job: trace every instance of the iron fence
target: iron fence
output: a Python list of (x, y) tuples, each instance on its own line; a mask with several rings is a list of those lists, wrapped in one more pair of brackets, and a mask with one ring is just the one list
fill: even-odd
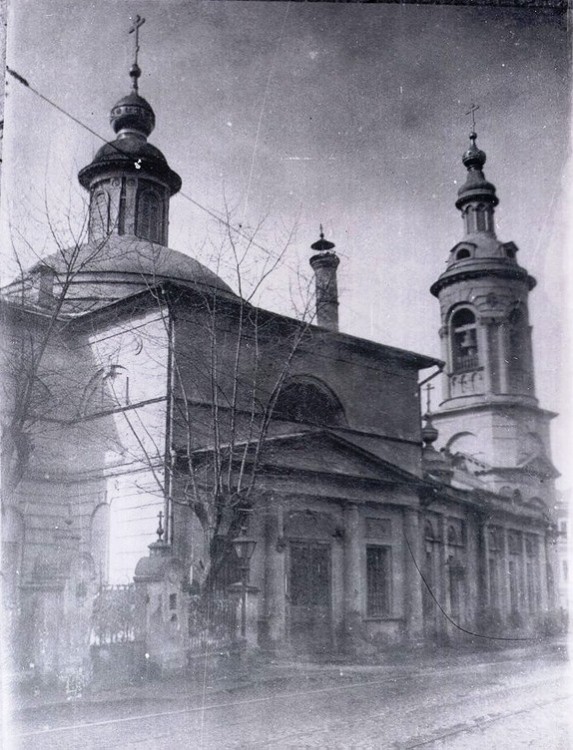
[(236, 640), (237, 616), (237, 599), (219, 594), (208, 596), (190, 595), (189, 600), (188, 616), (189, 636), (189, 651), (191, 655), (204, 655), (210, 652), (215, 652), (228, 649), (234, 645)]
[(135, 638), (135, 587), (133, 583), (123, 585), (102, 585), (99, 590), (94, 602), (92, 618), (91, 641), (92, 645), (100, 646), (115, 643), (133, 642)]

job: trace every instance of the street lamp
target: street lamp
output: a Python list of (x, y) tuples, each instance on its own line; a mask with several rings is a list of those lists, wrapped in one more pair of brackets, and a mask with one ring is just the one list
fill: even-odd
[(246, 531), (243, 527), (241, 535), (236, 537), (233, 541), (234, 548), (240, 563), (241, 577), (241, 638), (245, 640), (246, 634), (246, 600), (248, 576), (250, 561), (256, 545), (256, 540), (246, 536)]

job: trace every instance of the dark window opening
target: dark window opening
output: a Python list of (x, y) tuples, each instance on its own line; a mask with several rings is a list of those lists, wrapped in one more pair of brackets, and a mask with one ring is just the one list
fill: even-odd
[(475, 315), (468, 309), (463, 309), (458, 311), (452, 316), (451, 325), (453, 368), (455, 372), (471, 370), (479, 366), (477, 335), (477, 329)]
[(390, 596), (391, 576), (391, 565), (390, 548), (379, 546), (367, 546), (367, 616), (373, 617), (390, 615), (391, 609), (391, 600)]
[(510, 313), (509, 320), (509, 354), (508, 359), (510, 382), (512, 390), (520, 392), (528, 391), (531, 385), (531, 380), (527, 371), (528, 355), (528, 326), (526, 317), (521, 309), (515, 309)]
[(326, 544), (318, 542), (292, 542), (290, 546), (290, 604), (295, 607), (330, 607), (330, 547)]
[(434, 541), (436, 537), (435, 536), (434, 530), (431, 522), (430, 521), (426, 521), (424, 528), (424, 538), (429, 541)]
[(118, 223), (118, 235), (125, 235), (125, 225), (126, 203), (126, 191), (125, 178), (122, 178), (120, 192), (119, 206)]
[(470, 251), (466, 248), (461, 248), (456, 254), (456, 260), (460, 260), (465, 259), (470, 257)]
[(325, 388), (311, 382), (301, 381), (287, 384), (282, 390), (277, 399), (274, 409), (274, 418), (298, 422), (307, 422), (325, 425), (337, 425), (344, 424), (344, 417), (342, 408), (336, 397)]
[(476, 209), (476, 227), (477, 231), (487, 231), (487, 217), (486, 213), (485, 208), (481, 203)]
[(163, 232), (163, 217), (162, 202), (160, 197), (155, 191), (149, 190), (144, 190), (138, 198), (137, 225), (136, 236), (158, 243), (162, 242)]
[(94, 236), (98, 238), (102, 238), (106, 236), (109, 230), (109, 195), (104, 191), (100, 191), (94, 195), (92, 202), (91, 219), (91, 231)]

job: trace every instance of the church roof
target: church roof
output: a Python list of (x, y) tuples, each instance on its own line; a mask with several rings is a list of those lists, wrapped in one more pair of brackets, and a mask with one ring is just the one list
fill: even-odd
[[(102, 243), (90, 243), (50, 255), (38, 262), (27, 274), (24, 285), (31, 304), (37, 303), (39, 280), (46, 272), (54, 274), (54, 297), (58, 295), (58, 285), (64, 284), (66, 275), (72, 278), (66, 297), (63, 312), (80, 313), (123, 298), (167, 280), (198, 290), (214, 290), (235, 296), (230, 287), (213, 272), (193, 258), (181, 252), (132, 236), (111, 235)], [(21, 294), (22, 282), (16, 281), (3, 290), (8, 299)]]

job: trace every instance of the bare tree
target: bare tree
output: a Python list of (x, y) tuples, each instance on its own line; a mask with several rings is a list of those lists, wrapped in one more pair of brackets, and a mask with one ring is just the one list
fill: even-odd
[[(105, 248), (109, 235), (88, 243), (88, 212), (79, 223), (72, 220), (68, 213), (65, 218), (65, 231), (52, 220), (46, 200), (45, 219), (54, 250), (48, 257), (39, 257), (34, 247), (21, 233), (15, 232), (20, 242), (12, 241), (13, 255), (19, 271), (17, 277), (2, 290), (1, 304), (4, 335), (2, 345), (2, 382), (3, 392), (0, 430), (1, 491), (4, 502), (12, 496), (26, 474), (34, 447), (34, 434), (43, 420), (69, 410), (71, 388), (63, 368), (54, 368), (53, 359), (47, 356), (49, 350), (60, 345), (59, 340), (69, 321), (78, 312), (70, 295), (71, 287), (78, 274), (89, 268)], [(23, 268), (22, 256), (36, 257), (36, 262), (28, 271)]]
[[(202, 553), (195, 570), (202, 593), (208, 593), (216, 583), (229, 551), (229, 543), (242, 529), (256, 499), (257, 481), (260, 475), (277, 404), (297, 353), (309, 334), (309, 326), (314, 318), (310, 279), (297, 272), (297, 320), (260, 310), (253, 302), (274, 274), (284, 263), (293, 235), (292, 231), (273, 253), (257, 243), (261, 225), (248, 232), (236, 232), (227, 211), (221, 242), (211, 247), (210, 264), (220, 271), (223, 263), (230, 269), (237, 295), (230, 295), (218, 288), (198, 285), (185, 295), (148, 280), (149, 293), (154, 295), (167, 331), (176, 329), (171, 338), (170, 368), (172, 372), (169, 398), (170, 452), (160, 462), (161, 446), (149, 447), (148, 435), (143, 435), (144, 426), (136, 414), (127, 410), (123, 412), (129, 432), (138, 444), (159, 495), (165, 498), (169, 509), (169, 539), (173, 541), (173, 510), (189, 508), (199, 523), (203, 538)], [(187, 345), (179, 345), (178, 337), (186, 337)]]

